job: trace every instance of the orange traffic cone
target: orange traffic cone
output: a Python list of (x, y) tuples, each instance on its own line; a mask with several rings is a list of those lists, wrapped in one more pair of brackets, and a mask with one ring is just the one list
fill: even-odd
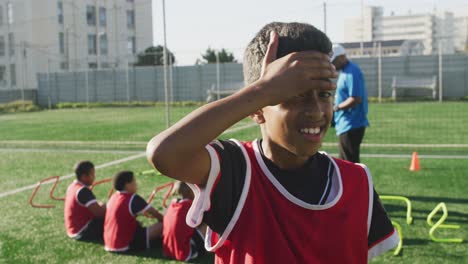
[(417, 152), (413, 152), (412, 157), (411, 164), (409, 170), (412, 171), (419, 171), (421, 169), (419, 161), (418, 154)]

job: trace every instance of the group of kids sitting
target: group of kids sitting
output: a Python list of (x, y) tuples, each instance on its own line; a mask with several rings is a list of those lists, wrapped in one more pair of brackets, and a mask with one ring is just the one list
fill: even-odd
[[(93, 163), (89, 161), (80, 161), (75, 166), (76, 179), (69, 186), (66, 193), (64, 212), (64, 219), (67, 235), (74, 240), (104, 242), (105, 250), (110, 252), (121, 253), (130, 253), (152, 248), (162, 244), (162, 252), (166, 257), (183, 261), (191, 260), (205, 253), (204, 247), (203, 224), (196, 228), (189, 227), (186, 223), (186, 216), (194, 198), (194, 194), (185, 183), (178, 181), (174, 184), (173, 195), (179, 197), (172, 200), (164, 215), (160, 213), (136, 193), (138, 189), (135, 174), (131, 171), (120, 171), (113, 176), (113, 187), (115, 191), (106, 204), (98, 202), (90, 187), (95, 182), (95, 169)], [(158, 219), (158, 222), (144, 228), (141, 223), (137, 221), (137, 216), (145, 215)]]

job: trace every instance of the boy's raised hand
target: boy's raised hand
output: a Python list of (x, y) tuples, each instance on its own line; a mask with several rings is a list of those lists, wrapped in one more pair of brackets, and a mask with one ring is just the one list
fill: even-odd
[(270, 34), (270, 41), (262, 65), (261, 76), (259, 80), (261, 89), (267, 89), (264, 91), (268, 98), (269, 105), (275, 105), (285, 101), (290, 98), (307, 92), (314, 89), (327, 90), (331, 90), (336, 89), (336, 85), (328, 80), (331, 78), (336, 78), (338, 74), (328, 55), (317, 51), (309, 51), (295, 52), (278, 59), (276, 57), (279, 41), (277, 32), (272, 31)]

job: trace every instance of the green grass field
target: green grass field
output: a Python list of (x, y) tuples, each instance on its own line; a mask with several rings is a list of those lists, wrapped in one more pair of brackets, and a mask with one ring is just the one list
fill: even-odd
[[(97, 165), (127, 157), (144, 151), (146, 143), (153, 135), (164, 128), (164, 108), (114, 108), (72, 109), (0, 115), (0, 193), (32, 184), (47, 176), (69, 174), (74, 163), (79, 160), (90, 159)], [(422, 172), (408, 172), (409, 158), (379, 158), (364, 156), (361, 161), (368, 165), (372, 173), (375, 186), (380, 194), (404, 195), (412, 199), (414, 223), (408, 226), (405, 222), (405, 207), (397, 202), (385, 202), (386, 209), (395, 221), (402, 225), (404, 236), (404, 248), (401, 257), (388, 253), (372, 261), (374, 263), (468, 263), (468, 243), (456, 244), (433, 243), (429, 238), (426, 216), (440, 202), (445, 202), (449, 210), (447, 223), (461, 225), (460, 229), (441, 230), (436, 233), (442, 237), (459, 237), (468, 240), (468, 195), (466, 189), (468, 185), (468, 159), (432, 158), (421, 158)], [(29, 206), (28, 201), (31, 190), (0, 198), (0, 210), (3, 214), (0, 223), (0, 263), (176, 263), (163, 258), (160, 249), (132, 256), (108, 254), (104, 251), (102, 245), (72, 241), (65, 236), (63, 224), (63, 203), (46, 199), (48, 187), (39, 192), (37, 201), (56, 204), (56, 209), (36, 209)], [(468, 119), (468, 103), (400, 103), (396, 104), (370, 104), (370, 117), (371, 127), (366, 131), (365, 144), (436, 144), (431, 146), (407, 146), (403, 145), (365, 146), (362, 150), (363, 154), (409, 154), (416, 150), (422, 155), (468, 155), (468, 137), (465, 130)], [(133, 160), (97, 170), (97, 179), (110, 178), (117, 170), (128, 169), (138, 172), (150, 169), (149, 163), (142, 157)], [(222, 137), (249, 140), (259, 136), (258, 127), (246, 127), (250, 121), (243, 120), (233, 128), (245, 128), (222, 135)], [(169, 180), (161, 176), (143, 175), (138, 177), (141, 196), (147, 198), (154, 187)], [(331, 153), (336, 153), (334, 130), (329, 131), (324, 149)], [(171, 116), (175, 121), (191, 111), (193, 107), (174, 107)], [(95, 189), (98, 197), (105, 201), (108, 185), (102, 185)], [(60, 183), (56, 193), (62, 196), (71, 178)], [(196, 262), (209, 263), (213, 260), (209, 256)], [(459, 144), (460, 146), (441, 147), (437, 144)], [(161, 209), (160, 199), (152, 203)]]

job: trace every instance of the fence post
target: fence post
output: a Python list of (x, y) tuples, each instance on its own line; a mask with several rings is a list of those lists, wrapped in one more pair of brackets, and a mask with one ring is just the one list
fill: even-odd
[(169, 69), (169, 99), (170, 103), (172, 104), (174, 100), (173, 81), (173, 64), (172, 60), (170, 60)]
[(439, 40), (438, 47), (438, 66), (439, 84), (439, 102), (441, 103), (443, 99), (442, 100), (443, 87), (443, 83), (442, 60), (442, 40)]
[(381, 103), (382, 101), (382, 65), (381, 42), (378, 42), (378, 102)]
[(85, 79), (86, 95), (86, 102), (88, 108), (89, 106), (89, 83), (88, 70), (86, 70), (84, 71), (85, 75)]
[(48, 59), (47, 72), (47, 79), (48, 95), (48, 108), (50, 111), (51, 107), (51, 92), (50, 75), (50, 59)]
[(130, 104), (130, 96), (129, 79), (129, 70), (128, 61), (126, 64), (125, 70), (126, 70), (125, 74), (126, 80), (126, 84), (127, 100), (129, 106)]
[(217, 94), (217, 100), (221, 99), (220, 98), (220, 66), (219, 53), (218, 51), (215, 53), (216, 57), (216, 72)]

